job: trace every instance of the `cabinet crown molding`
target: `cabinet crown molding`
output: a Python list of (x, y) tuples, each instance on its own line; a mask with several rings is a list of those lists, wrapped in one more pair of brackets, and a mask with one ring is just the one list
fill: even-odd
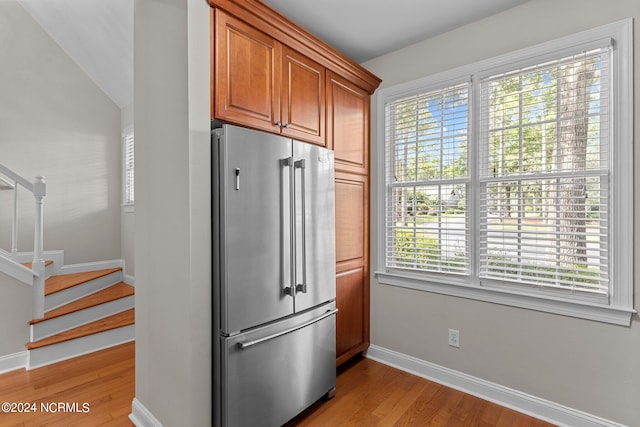
[(296, 50), (306, 55), (317, 62), (347, 79), (371, 94), (376, 90), (382, 80), (349, 58), (275, 10), (258, 0), (208, 0), (209, 5), (214, 8), (219, 8)]

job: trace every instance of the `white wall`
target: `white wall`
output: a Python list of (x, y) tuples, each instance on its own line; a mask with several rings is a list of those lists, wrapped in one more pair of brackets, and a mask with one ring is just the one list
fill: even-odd
[[(66, 264), (120, 258), (120, 110), (42, 29), (16, 1), (0, 1), (0, 162), (28, 179), (41, 175), (45, 176), (47, 184), (47, 195), (45, 199), (44, 250), (64, 250)], [(28, 197), (25, 191), (20, 199), (21, 211), (19, 250), (29, 251), (33, 250), (33, 197)], [(0, 248), (11, 250), (11, 237), (12, 195), (10, 191), (0, 191)]]
[[(373, 344), (402, 353), (614, 421), (633, 426), (640, 426), (640, 324), (638, 316), (634, 315), (631, 327), (623, 327), (481, 302), (383, 285), (371, 278), (371, 340)], [(405, 82), (629, 17), (635, 17), (635, 130), (640, 129), (640, 7), (638, 0), (601, 1), (597, 0), (533, 0), (516, 8), (367, 62), (363, 65), (384, 80), (381, 88)], [(377, 262), (378, 237), (375, 228), (380, 215), (373, 209), (372, 214), (372, 262)], [(460, 329), (461, 348), (457, 349), (447, 346), (447, 328)], [(373, 97), (372, 146), (377, 147), (377, 100)], [(640, 308), (640, 269), (635, 270), (635, 308)], [(640, 176), (635, 176), (636, 220), (640, 219), (639, 200)], [(636, 265), (640, 265), (640, 248), (636, 234), (634, 241)], [(372, 188), (372, 208), (377, 206), (376, 188)], [(635, 162), (640, 166), (640, 151), (635, 151)], [(372, 183), (377, 183), (377, 171), (373, 170)], [(374, 149), (371, 165), (378, 165)]]
[(136, 317), (136, 402), (143, 406), (164, 426), (211, 426), (211, 264), (210, 158), (209, 7), (205, 0), (136, 0), (134, 14), (134, 115), (136, 154), (135, 209)]

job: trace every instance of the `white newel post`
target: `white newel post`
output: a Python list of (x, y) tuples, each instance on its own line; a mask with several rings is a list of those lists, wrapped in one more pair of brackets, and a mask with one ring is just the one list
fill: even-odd
[(34, 257), (32, 267), (33, 270), (38, 276), (34, 278), (33, 289), (33, 318), (40, 318), (44, 316), (44, 305), (45, 263), (43, 257), (43, 226), (44, 204), (44, 198), (46, 194), (46, 185), (42, 176), (37, 176), (33, 186), (33, 192), (35, 200), (35, 217), (34, 240)]

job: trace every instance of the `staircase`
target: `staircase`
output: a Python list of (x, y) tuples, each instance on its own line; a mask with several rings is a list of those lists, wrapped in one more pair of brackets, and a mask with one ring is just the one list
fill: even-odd
[(134, 288), (123, 282), (123, 273), (121, 267), (104, 268), (95, 270), (84, 264), (73, 267), (63, 267), (60, 274), (53, 275), (45, 280), (45, 312), (44, 317), (30, 320), (30, 341), (26, 346), (28, 351), (27, 370), (134, 340)]
[[(112, 261), (64, 266), (64, 255), (62, 251), (43, 252), (44, 199), (46, 195), (46, 185), (43, 176), (36, 177), (32, 182), (0, 163), (0, 189), (13, 191), (11, 238), (11, 252), (0, 249), (0, 271), (32, 287), (32, 311), (30, 325), (30, 341), (27, 345), (27, 370), (134, 340), (134, 288), (123, 282), (123, 261)], [(35, 219), (33, 231), (33, 252), (18, 252), (18, 192), (19, 188), (33, 194)], [(46, 262), (45, 256), (52, 258)]]

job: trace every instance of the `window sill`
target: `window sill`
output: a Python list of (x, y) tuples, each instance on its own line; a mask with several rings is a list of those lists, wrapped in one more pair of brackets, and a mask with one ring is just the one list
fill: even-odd
[(134, 213), (135, 211), (135, 205), (133, 204), (123, 204), (122, 206), (121, 204), (122, 213)]
[(623, 326), (630, 326), (632, 315), (637, 312), (633, 309), (592, 304), (581, 302), (554, 299), (506, 290), (481, 287), (459, 282), (449, 283), (433, 281), (428, 281), (421, 277), (415, 277), (409, 274), (403, 274), (384, 272), (376, 272), (375, 276), (380, 284), (402, 287), (410, 289), (487, 302), (539, 311)]

